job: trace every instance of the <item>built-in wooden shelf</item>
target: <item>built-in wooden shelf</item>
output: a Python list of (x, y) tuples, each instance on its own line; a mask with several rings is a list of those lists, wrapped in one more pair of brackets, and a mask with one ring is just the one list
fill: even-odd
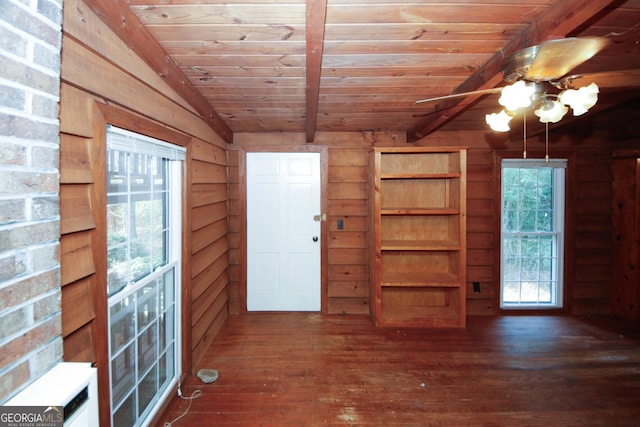
[(435, 327), (464, 327), (466, 321), (466, 150), (462, 148), (440, 148), (413, 147), (373, 149), (372, 188), (372, 265), (371, 292), (374, 303), (373, 317), (378, 326)]
[(447, 240), (386, 240), (381, 242), (381, 251), (390, 251), (394, 250), (398, 251), (402, 250), (413, 251), (460, 251), (460, 245), (459, 241)]

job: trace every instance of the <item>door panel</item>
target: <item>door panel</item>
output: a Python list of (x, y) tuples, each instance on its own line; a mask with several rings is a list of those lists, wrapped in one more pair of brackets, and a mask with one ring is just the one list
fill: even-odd
[(321, 213), (320, 162), (320, 153), (247, 153), (247, 310), (252, 311), (320, 311), (321, 305), (320, 262), (321, 223), (313, 218)]

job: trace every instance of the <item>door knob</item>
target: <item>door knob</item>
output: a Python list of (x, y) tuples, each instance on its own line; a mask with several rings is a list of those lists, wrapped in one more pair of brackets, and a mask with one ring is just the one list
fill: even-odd
[(318, 240), (318, 236), (315, 236), (312, 238), (314, 242), (317, 242)]

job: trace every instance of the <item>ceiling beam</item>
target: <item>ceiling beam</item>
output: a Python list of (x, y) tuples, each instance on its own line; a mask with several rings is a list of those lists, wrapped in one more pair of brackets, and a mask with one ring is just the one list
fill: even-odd
[(306, 0), (306, 119), (305, 126), (306, 142), (312, 143), (315, 137), (318, 109), (320, 82), (322, 62), (326, 18), (327, 0)]
[[(612, 3), (612, 0), (557, 0), (546, 13), (540, 16), (534, 21), (517, 37), (512, 39), (501, 51), (496, 53), (493, 57), (457, 88), (453, 93), (460, 93), (493, 88), (503, 81), (501, 60), (511, 54), (526, 47), (538, 44), (548, 39), (565, 37), (591, 19)], [(435, 110), (443, 112), (439, 114), (429, 115), (408, 132), (407, 138), (409, 142), (415, 141), (434, 131), (459, 114), (482, 95), (476, 95), (464, 98), (452, 99), (439, 103), (435, 106)]]
[(176, 62), (171, 59), (165, 50), (124, 1), (118, 0), (84, 0), (94, 13), (100, 17), (115, 34), (120, 38), (161, 77), (166, 81), (168, 85), (187, 101), (218, 135), (228, 143), (233, 143), (233, 132), (212, 107), (199, 91), (198, 92)]

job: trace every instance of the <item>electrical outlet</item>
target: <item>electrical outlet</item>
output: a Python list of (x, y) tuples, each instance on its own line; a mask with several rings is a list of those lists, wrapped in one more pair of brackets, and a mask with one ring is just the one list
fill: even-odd
[(342, 230), (344, 228), (344, 224), (342, 219), (338, 219), (337, 222), (337, 228), (338, 230)]

